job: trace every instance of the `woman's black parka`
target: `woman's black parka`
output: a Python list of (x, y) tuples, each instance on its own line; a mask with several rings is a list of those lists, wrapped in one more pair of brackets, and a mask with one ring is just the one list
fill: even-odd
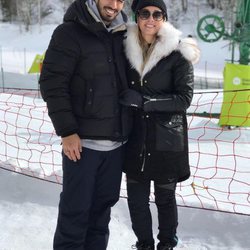
[(140, 92), (144, 97), (144, 105), (143, 109), (135, 109), (132, 133), (126, 145), (126, 157), (124, 170), (130, 178), (137, 180), (142, 180), (149, 179), (164, 183), (175, 181), (179, 182), (187, 179), (190, 175), (188, 147), (186, 110), (190, 106), (193, 94), (193, 67), (190, 61), (185, 58), (193, 59), (195, 51), (189, 46), (180, 48), (179, 42), (180, 36), (180, 32), (173, 27), (170, 23), (166, 22), (160, 30), (158, 34), (158, 41), (144, 68), (142, 69), (143, 60), (142, 55), (142, 51), (138, 39), (138, 29), (135, 24), (128, 27), (127, 37), (125, 41), (125, 51), (129, 62), (128, 76), (130, 88)]

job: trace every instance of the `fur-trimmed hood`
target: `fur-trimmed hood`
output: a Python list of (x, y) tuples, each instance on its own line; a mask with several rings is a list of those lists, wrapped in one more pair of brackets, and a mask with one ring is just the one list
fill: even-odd
[(200, 55), (200, 51), (195, 40), (191, 38), (187, 38), (181, 39), (181, 31), (177, 30), (173, 25), (168, 22), (165, 22), (160, 29), (158, 33), (158, 40), (145, 66), (141, 73), (141, 69), (143, 64), (143, 59), (142, 50), (139, 43), (138, 28), (137, 24), (128, 24), (127, 29), (126, 38), (124, 42), (125, 53), (132, 67), (140, 74), (141, 78), (153, 68), (162, 58), (166, 57), (176, 50), (179, 50), (185, 58), (193, 63), (198, 62)]

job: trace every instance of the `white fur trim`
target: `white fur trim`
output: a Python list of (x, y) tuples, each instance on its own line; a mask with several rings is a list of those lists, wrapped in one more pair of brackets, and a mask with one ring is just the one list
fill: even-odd
[(199, 50), (197, 42), (192, 38), (184, 38), (183, 40), (182, 38), (179, 44), (178, 49), (186, 59), (190, 61), (194, 64), (198, 62), (200, 58), (200, 50)]
[(124, 41), (124, 45), (125, 53), (130, 63), (131, 67), (137, 70), (139, 74), (140, 72), (141, 74), (141, 67), (143, 63), (142, 49), (141, 48), (139, 44), (139, 42), (138, 29), (136, 24), (128, 24), (127, 27), (127, 35), (126, 33), (127, 38)]
[(174, 50), (179, 50), (187, 60), (194, 62), (198, 61), (199, 57), (199, 50), (197, 45), (194, 39), (188, 38), (182, 39), (180, 44), (181, 31), (177, 30), (173, 25), (168, 22), (165, 22), (160, 29), (158, 33), (158, 40), (143, 70), (141, 70), (143, 63), (142, 50), (139, 44), (138, 31), (137, 25), (135, 23), (131, 24), (128, 24), (126, 38), (124, 42), (124, 46), (126, 55), (130, 63), (131, 67), (135, 69), (139, 73), (142, 79), (162, 58), (169, 56)]

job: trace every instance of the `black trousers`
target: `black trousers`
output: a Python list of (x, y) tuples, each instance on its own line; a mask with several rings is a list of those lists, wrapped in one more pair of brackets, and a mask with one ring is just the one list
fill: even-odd
[(119, 200), (121, 178), (122, 174), (123, 152), (123, 146), (119, 148), (111, 151), (97, 151), (83, 148), (81, 155), (81, 160), (74, 162), (68, 159), (67, 156), (63, 155), (63, 189), (60, 198), (58, 219), (56, 231), (54, 237), (54, 250), (105, 250), (107, 246), (109, 234), (109, 230), (108, 226), (110, 219), (111, 207)]
[[(139, 242), (144, 243), (150, 245), (154, 244), (154, 241), (152, 227), (152, 218), (150, 210), (149, 200), (150, 192), (150, 181), (144, 182), (140, 182), (130, 179), (127, 175), (127, 185), (128, 203), (130, 215), (131, 216), (132, 228), (134, 232), (137, 237)], [(158, 213), (158, 226), (159, 232), (157, 236), (158, 240), (162, 243), (166, 243), (171, 245), (174, 247), (176, 244), (176, 231), (178, 223), (178, 218), (176, 200), (175, 196), (176, 182), (165, 184), (158, 184), (154, 181), (155, 197), (155, 203), (157, 207)]]

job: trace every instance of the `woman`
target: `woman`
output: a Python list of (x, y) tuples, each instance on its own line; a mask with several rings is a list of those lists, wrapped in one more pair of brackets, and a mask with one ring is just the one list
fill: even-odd
[(154, 181), (155, 202), (158, 210), (159, 232), (157, 237), (159, 241), (157, 250), (166, 250), (173, 249), (177, 244), (176, 228), (178, 224), (175, 194), (176, 184), (189, 178), (190, 174), (188, 155), (188, 145), (186, 111), (191, 102), (193, 94), (193, 68), (190, 62), (198, 59), (199, 51), (193, 39), (187, 38), (180, 43), (181, 32), (174, 28), (167, 20), (167, 9), (163, 0), (139, 0), (136, 6), (133, 5), (136, 14), (135, 17), (137, 24), (132, 24), (128, 29), (125, 41), (125, 52), (129, 63), (128, 74), (130, 89), (123, 92), (120, 101), (123, 105), (134, 108), (134, 119), (132, 133), (127, 143), (126, 148), (125, 170), (127, 178), (127, 185), (128, 203), (133, 230), (138, 239), (134, 249), (147, 250), (154, 249), (154, 240), (152, 230), (152, 220), (149, 206), (150, 184)]

